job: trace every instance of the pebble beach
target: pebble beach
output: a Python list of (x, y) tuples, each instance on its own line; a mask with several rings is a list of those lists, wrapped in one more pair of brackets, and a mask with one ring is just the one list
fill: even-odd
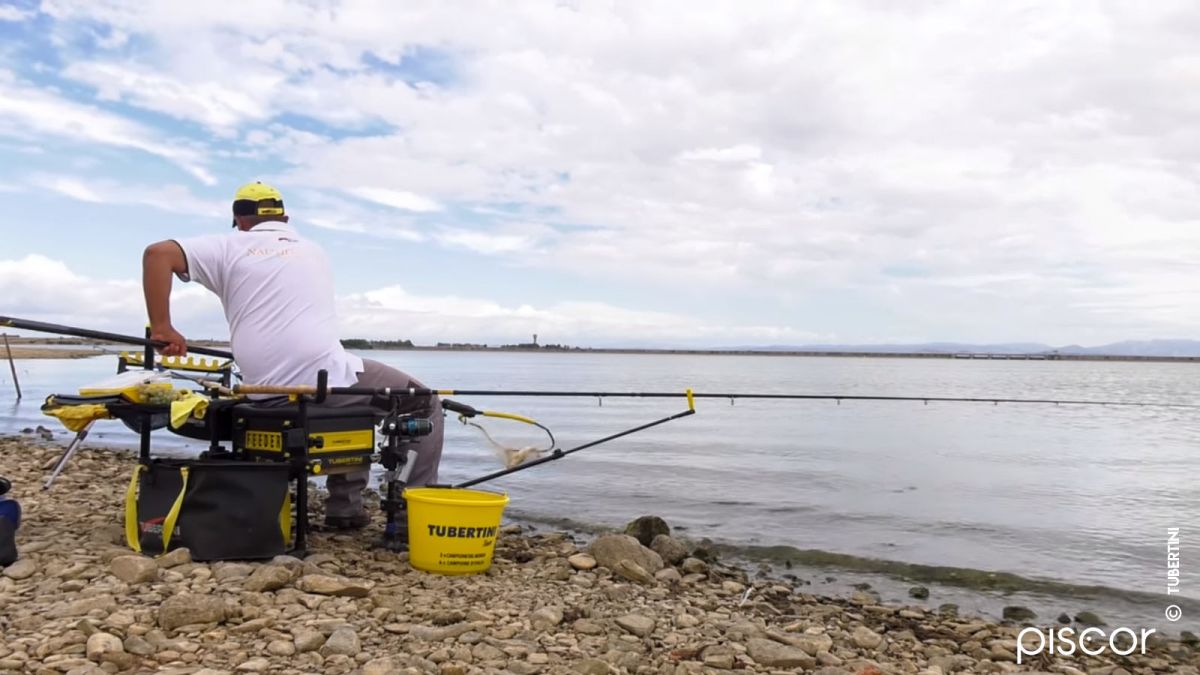
[[(644, 518), (630, 531), (589, 538), (510, 523), (502, 529), (491, 568), (484, 574), (453, 577), (422, 572), (409, 566), (407, 555), (376, 548), (383, 515), (366, 530), (353, 533), (313, 532), (305, 560), (284, 556), (265, 562), (194, 563), (184, 548), (157, 559), (135, 554), (124, 545), (121, 500), (136, 458), (132, 452), (83, 448), (49, 491), (39, 491), (45, 472), (63, 450), (57, 443), (14, 437), (0, 439), (0, 473), (11, 480), (25, 516), (17, 537), (20, 559), (0, 572), (0, 673), (72, 674), (122, 673), (229, 674), (237, 673), (430, 674), (638, 673), (793, 672), (846, 675), (1042, 672), (1096, 675), (1200, 672), (1200, 658), (1193, 640), (1151, 636), (1144, 653), (1029, 657), (1017, 665), (1017, 635), (1026, 625), (1011, 621), (999, 624), (957, 613), (952, 607), (883, 606), (867, 589), (848, 599), (817, 597), (790, 581), (728, 564)], [(320, 523), (320, 494), (313, 501), (312, 522)]]

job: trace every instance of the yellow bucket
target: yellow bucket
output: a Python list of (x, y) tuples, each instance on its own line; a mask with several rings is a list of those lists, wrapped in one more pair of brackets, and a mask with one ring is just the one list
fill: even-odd
[(409, 531), (409, 561), (413, 567), (425, 571), (449, 575), (462, 575), (482, 573), (490, 568), (504, 510), (510, 498), (505, 494), (456, 488), (408, 488), (403, 494), (407, 504)]

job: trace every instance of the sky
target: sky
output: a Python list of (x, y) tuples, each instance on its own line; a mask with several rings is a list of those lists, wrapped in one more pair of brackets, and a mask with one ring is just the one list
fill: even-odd
[[(0, 314), (138, 334), (146, 318), (140, 283), (142, 250), (157, 240), (228, 231), (231, 198), (239, 184), (259, 179), (281, 189), (293, 226), (326, 248), (334, 265), (342, 337), (499, 344), (529, 341), (596, 347), (714, 347), (955, 341), (1097, 345), (1125, 339), (1200, 338), (1200, 132), (1200, 5), (1188, 2), (694, 2), (462, 2), (363, 0), (207, 0), (201, 4), (157, 0), (0, 0)], [(197, 284), (175, 282), (173, 308), (175, 327), (191, 339), (227, 337), (220, 301)]]

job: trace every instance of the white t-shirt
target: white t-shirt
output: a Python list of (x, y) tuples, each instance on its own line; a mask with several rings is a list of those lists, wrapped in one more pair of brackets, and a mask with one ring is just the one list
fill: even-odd
[(267, 221), (250, 230), (176, 240), (187, 258), (187, 273), (178, 276), (184, 281), (196, 281), (219, 296), (230, 328), (232, 352), (246, 383), (280, 385), (316, 384), (318, 370), (327, 369), (329, 386), (352, 386), (363, 369), (362, 359), (346, 351), (339, 341), (331, 264), (321, 247), (301, 237), (291, 226), (281, 222)]

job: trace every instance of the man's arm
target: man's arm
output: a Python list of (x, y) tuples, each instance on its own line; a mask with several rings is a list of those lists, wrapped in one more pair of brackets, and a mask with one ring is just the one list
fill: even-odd
[(187, 350), (186, 339), (172, 327), (170, 316), (170, 294), (172, 286), (172, 276), (176, 274), (187, 274), (187, 260), (181, 248), (176, 242), (168, 240), (153, 244), (146, 248), (143, 257), (143, 287), (151, 330), (150, 339), (170, 343), (166, 346), (158, 349), (164, 356), (183, 356)]

